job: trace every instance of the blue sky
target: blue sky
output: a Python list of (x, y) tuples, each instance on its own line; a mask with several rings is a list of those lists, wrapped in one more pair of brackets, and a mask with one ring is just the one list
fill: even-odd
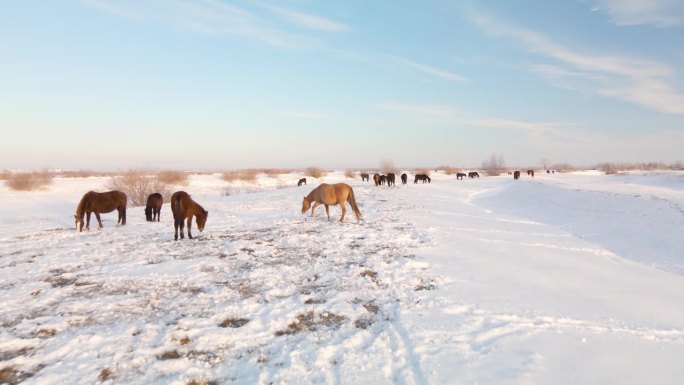
[(454, 1), (314, 1), (128, 0), (34, 1), (0, 2), (0, 168), (124, 169), (131, 167), (199, 169), (228, 169), (250, 167), (375, 167), (388, 158), (401, 167), (450, 165), (476, 168), (492, 153), (502, 154), (508, 166), (538, 165), (541, 159), (586, 166), (604, 161), (684, 161), (684, 3), (678, 0)]

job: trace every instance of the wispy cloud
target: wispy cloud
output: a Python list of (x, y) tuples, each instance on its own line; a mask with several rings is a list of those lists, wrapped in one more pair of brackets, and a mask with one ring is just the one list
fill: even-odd
[(385, 110), (389, 110), (401, 113), (405, 113), (442, 119), (446, 118), (455, 119), (457, 116), (457, 111), (455, 108), (447, 106), (431, 105), (422, 105), (391, 102), (385, 102), (378, 105), (379, 108)]
[(556, 85), (560, 84), (564, 87), (593, 93), (626, 101), (651, 110), (672, 114), (684, 114), (684, 94), (670, 85), (676, 74), (673, 68), (661, 62), (617, 55), (583, 53), (566, 47), (539, 33), (528, 29), (511, 26), (480, 13), (473, 17), (475, 23), (489, 33), (495, 36), (511, 38), (520, 43), (529, 51), (551, 62), (531, 66), (533, 71), (552, 81)]
[(440, 69), (434, 67), (429, 65), (418, 63), (408, 59), (399, 57), (392, 57), (396, 62), (406, 67), (411, 68), (420, 72), (433, 76), (446, 80), (451, 81), (465, 81), (465, 78), (453, 72)]
[(684, 25), (684, 3), (680, 0), (594, 0), (595, 7), (591, 10), (606, 13), (614, 24), (622, 26), (629, 25), (638, 25), (645, 24), (660, 27), (671, 27)]
[(437, 105), (428, 105), (392, 102), (385, 102), (378, 105), (378, 108), (404, 114), (452, 123), (458, 125), (485, 128), (512, 130), (533, 135), (549, 134), (563, 128), (571, 127), (573, 124), (561, 123), (533, 122), (510, 119), (486, 117), (475, 117), (460, 111), (456, 108), (451, 106)]
[(296, 111), (284, 111), (277, 114), (283, 117), (289, 118), (300, 119), (317, 119), (328, 118), (328, 114), (316, 112)]
[(217, 36), (234, 36), (254, 40), (277, 48), (311, 48), (321, 44), (319, 37), (286, 30), (281, 19), (286, 19), (289, 23), (313, 29), (324, 30), (337, 30), (347, 28), (345, 25), (317, 16), (269, 6), (270, 12), (258, 12), (217, 0), (169, 0), (161, 2), (154, 8), (143, 2), (131, 0), (118, 1), (104, 0), (80, 0), (85, 5), (96, 10), (131, 19), (143, 19), (158, 22), (194, 33)]
[(112, 14), (117, 16), (135, 20), (141, 19), (141, 16), (132, 9), (124, 4), (114, 3), (104, 0), (80, 0), (81, 3), (93, 9), (103, 12)]
[(318, 16), (310, 14), (274, 6), (263, 3), (256, 3), (260, 6), (276, 14), (290, 23), (302, 27), (315, 30), (319, 30), (331, 32), (340, 32), (353, 30), (351, 26), (342, 23)]

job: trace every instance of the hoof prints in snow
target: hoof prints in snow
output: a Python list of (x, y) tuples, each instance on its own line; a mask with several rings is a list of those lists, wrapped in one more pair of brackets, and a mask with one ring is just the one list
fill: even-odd
[[(333, 368), (322, 368), (314, 361), (293, 363), (301, 354), (327, 356), (333, 349), (339, 363), (349, 341), (367, 338), (374, 342), (397, 317), (403, 303), (412, 303), (417, 290), (434, 289), (434, 277), (427, 276), (425, 265), (415, 261), (413, 249), (425, 246), (427, 237), (409, 223), (338, 224), (319, 221), (276, 221), (270, 226), (249, 228), (249, 224), (218, 227), (196, 239), (173, 242), (155, 233), (113, 229), (80, 234), (72, 231), (54, 231), (21, 237), (2, 246), (2, 265), (7, 273), (0, 282), (0, 324), (5, 332), (0, 337), (0, 357), (7, 358), (7, 374), (22, 379), (26, 372), (48, 384), (81, 380), (86, 382), (147, 383), (182, 377), (192, 384), (191, 372), (204, 374), (196, 383), (227, 382), (257, 382), (266, 367), (272, 380), (295, 378), (305, 369), (325, 378)], [(36, 257), (31, 247), (54, 248), (48, 257)]]

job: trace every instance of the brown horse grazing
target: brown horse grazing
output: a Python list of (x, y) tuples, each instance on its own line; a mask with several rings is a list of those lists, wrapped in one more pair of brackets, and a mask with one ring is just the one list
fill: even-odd
[(103, 228), (100, 216), (100, 213), (109, 213), (116, 209), (118, 212), (118, 217), (117, 224), (126, 225), (126, 214), (127, 198), (126, 194), (117, 190), (101, 193), (91, 191), (87, 192), (82, 198), (77, 207), (75, 216), (75, 226), (82, 232), (84, 225), (84, 214), (86, 217), (85, 227), (88, 231), (91, 213), (94, 213), (99, 224), (99, 228)]
[(362, 181), (369, 181), (369, 174), (365, 173), (361, 173), (360, 175), (362, 179)]
[(534, 178), (534, 170), (530, 169), (531, 170), (527, 170), (527, 174), (532, 177)]
[(388, 173), (386, 178), (388, 187), (395, 186), (395, 174), (393, 173)]
[(187, 228), (188, 238), (192, 239), (191, 228), (193, 214), (196, 218), (197, 226), (200, 232), (204, 230), (208, 214), (202, 207), (191, 199), (190, 195), (183, 191), (176, 191), (171, 198), (171, 209), (173, 214), (175, 234), (174, 239), (178, 241), (178, 231), (180, 227), (180, 238), (184, 239), (183, 229), (185, 220), (187, 219)]
[(379, 186), (381, 181), (381, 177), (379, 173), (378, 175), (377, 173), (373, 175), (373, 179), (374, 179), (375, 186)]
[(465, 173), (457, 173), (457, 180), (463, 180), (463, 178), (467, 176)]
[(414, 184), (417, 184), (419, 179), (420, 180), (423, 181), (423, 184), (427, 182), (427, 183), (431, 183), (431, 179), (428, 175), (424, 174), (417, 174), (415, 175)]
[(514, 171), (513, 175), (514, 179), (514, 180), (518, 180), (520, 177), (520, 171)]
[(306, 185), (307, 183), (306, 178), (303, 178), (298, 181), (298, 186), (301, 186), (302, 184)]
[(385, 184), (387, 180), (387, 176), (385, 175), (380, 175), (380, 184), (383, 185)]
[[(302, 215), (311, 207), (311, 216), (313, 219), (315, 208), (321, 204), (324, 204), (328, 221), (330, 220), (329, 209), (329, 205), (340, 205), (342, 211), (342, 215), (339, 221), (341, 224), (344, 220), (346, 212), (346, 206), (345, 202), (349, 202), (357, 218), (357, 222), (361, 220), (362, 215), (357, 205), (352, 187), (344, 183), (339, 183), (331, 185), (323, 183), (311, 191), (307, 196), (303, 198), (302, 209)], [(313, 207), (311, 205), (313, 201)]]
[(407, 173), (406, 175), (405, 173), (401, 175), (401, 180), (403, 185), (406, 185), (407, 183)]
[(146, 221), (151, 222), (155, 221), (160, 222), (160, 214), (163, 202), (163, 196), (159, 193), (153, 193), (148, 196), (145, 211)]
[(479, 178), (479, 173), (477, 172), (469, 172), (468, 175), (469, 178), (475, 178), (475, 177)]

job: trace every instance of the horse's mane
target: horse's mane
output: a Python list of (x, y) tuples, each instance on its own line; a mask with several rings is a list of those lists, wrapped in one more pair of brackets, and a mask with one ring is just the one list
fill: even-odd
[(317, 190), (318, 190), (320, 186), (319, 186), (315, 188), (306, 196), (307, 201), (308, 201), (311, 203), (315, 201), (315, 194)]
[(89, 191), (88, 193), (84, 194), (78, 205), (76, 210), (76, 214), (75, 214), (77, 218), (82, 218), (84, 214), (85, 206), (86, 202), (86, 198), (90, 193)]

